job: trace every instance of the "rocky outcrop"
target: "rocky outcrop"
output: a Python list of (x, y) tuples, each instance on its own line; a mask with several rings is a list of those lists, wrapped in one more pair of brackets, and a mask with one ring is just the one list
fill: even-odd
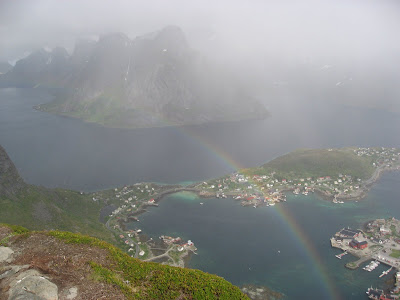
[(10, 262), (11, 260), (11, 256), (14, 252), (11, 248), (7, 247), (0, 246), (0, 263), (5, 262)]
[[(248, 299), (239, 289), (218, 276), (207, 274), (197, 270), (191, 270), (183, 268), (175, 268), (154, 263), (148, 263), (132, 258), (118, 249), (104, 242), (89, 237), (67, 232), (25, 232), (20, 236), (8, 227), (0, 225), (0, 244), (6, 245), (0, 248), (0, 300), (23, 300), (27, 299), (42, 300), (103, 299), (200, 299)], [(202, 290), (209, 291), (216, 291), (207, 296), (202, 294)]]
[[(1, 232), (0, 241), (8, 240), (9, 247), (0, 246), (0, 300), (32, 300), (48, 300), (97, 299), (100, 295), (105, 297), (105, 299), (123, 299), (122, 293), (119, 293), (112, 288), (103, 287), (103, 284), (97, 282), (87, 278), (90, 274), (90, 269), (81, 264), (84, 256), (88, 261), (90, 258), (90, 250), (86, 247), (85, 253), (80, 253), (81, 247), (71, 246), (66, 245), (62, 242), (50, 237), (43, 235), (29, 237), (25, 240), (20, 240), (10, 231), (4, 234), (5, 227), (0, 227)], [(92, 255), (98, 255), (99, 251), (94, 251)], [(104, 255), (101, 259), (105, 259)]]
[[(6, 277), (8, 281), (9, 289), (8, 293), (9, 295), (8, 300), (34, 299), (37, 300), (58, 300), (58, 287), (53, 283), (36, 270), (30, 269), (29, 270), (16, 272), (13, 276)], [(18, 266), (11, 266), (11, 268), (16, 267), (20, 267)]]

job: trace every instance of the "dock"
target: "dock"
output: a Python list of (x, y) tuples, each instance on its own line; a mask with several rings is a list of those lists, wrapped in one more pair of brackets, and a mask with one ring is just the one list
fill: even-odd
[(378, 277), (380, 278), (390, 273), (393, 268), (393, 266), (391, 267), (387, 270), (382, 272), (382, 274)]

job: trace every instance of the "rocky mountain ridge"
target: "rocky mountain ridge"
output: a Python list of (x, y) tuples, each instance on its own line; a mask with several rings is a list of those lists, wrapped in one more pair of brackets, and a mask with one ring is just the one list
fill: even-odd
[(267, 115), (266, 109), (243, 88), (238, 80), (224, 67), (213, 64), (190, 48), (181, 29), (174, 26), (168, 26), (157, 32), (139, 37), (132, 40), (120, 32), (101, 36), (98, 42), (82, 41), (78, 42), (71, 56), (62, 48), (57, 48), (50, 52), (40, 50), (19, 61), (13, 69), (0, 77), (0, 86), (43, 87), (63, 88), (68, 90), (51, 103), (39, 106), (41, 110), (75, 117), (113, 127), (148, 127), (234, 121), (246, 119), (263, 118)]

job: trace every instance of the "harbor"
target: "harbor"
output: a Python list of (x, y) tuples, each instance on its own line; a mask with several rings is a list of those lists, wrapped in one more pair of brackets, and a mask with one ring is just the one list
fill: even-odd
[(397, 276), (395, 287), (387, 291), (377, 289), (369, 288), (366, 293), (370, 299), (377, 299), (381, 300), (390, 299), (399, 299), (400, 295), (400, 288), (398, 285), (400, 261), (400, 240), (399, 236), (400, 228), (400, 221), (394, 218), (387, 219), (378, 219), (368, 223), (363, 230), (359, 229), (343, 228), (337, 232), (331, 239), (331, 246), (342, 250), (342, 253), (335, 255), (337, 259), (342, 259), (343, 255), (350, 254), (358, 259), (350, 262), (345, 265), (348, 269), (354, 270), (364, 265), (362, 269), (367, 272), (373, 272), (379, 265), (383, 265), (389, 267), (377, 277), (382, 278), (390, 274)]

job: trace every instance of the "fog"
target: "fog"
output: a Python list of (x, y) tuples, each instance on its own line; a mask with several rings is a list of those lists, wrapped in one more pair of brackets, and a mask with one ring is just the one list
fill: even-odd
[[(310, 98), (309, 84), (312, 85), (314, 99), (318, 96), (325, 97), (327, 89), (334, 88), (329, 97), (357, 104), (364, 103), (370, 106), (381, 106), (382, 93), (386, 94), (384, 108), (397, 109), (397, 99), (400, 94), (396, 79), (400, 74), (400, 40), (398, 34), (400, 27), (400, 1), (343, 1), (339, 0), (301, 1), (188, 1), (178, 0), (122, 1), (104, 1), (84, 0), (60, 1), (42, 0), (34, 1), (24, 0), (6, 1), (2, 0), (0, 6), (0, 60), (14, 62), (36, 48), (62, 46), (71, 52), (76, 38), (96, 38), (100, 35), (111, 32), (123, 32), (131, 38), (157, 30), (167, 25), (177, 25), (183, 29), (191, 47), (217, 63), (233, 69), (260, 98), (266, 99), (266, 105), (275, 105), (273, 99), (306, 98)], [(359, 93), (363, 88), (368, 88), (369, 92)]]

